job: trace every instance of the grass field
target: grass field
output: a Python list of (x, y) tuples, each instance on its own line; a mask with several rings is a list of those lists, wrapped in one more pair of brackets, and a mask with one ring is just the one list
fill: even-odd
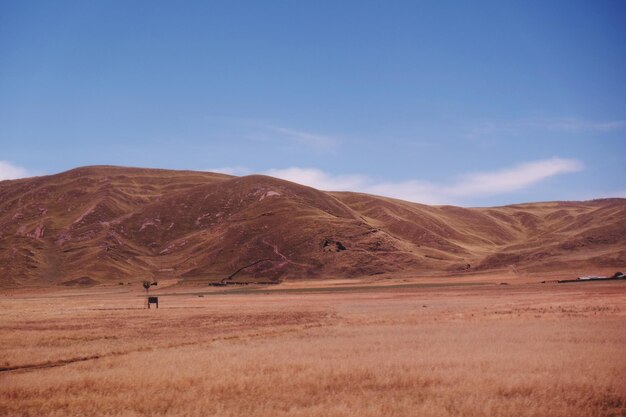
[(5, 293), (0, 298), (0, 415), (21, 416), (409, 416), (626, 416), (626, 281), (564, 285), (402, 285), (364, 290), (360, 287), (337, 290), (325, 284), (313, 290), (301, 285), (299, 290), (197, 291), (188, 289), (161, 289), (159, 309), (144, 310), (140, 289), (115, 288)]

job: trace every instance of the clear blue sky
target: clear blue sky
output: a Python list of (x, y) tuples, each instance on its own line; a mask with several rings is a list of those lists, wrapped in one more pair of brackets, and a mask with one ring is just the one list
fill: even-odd
[(78, 166), (100, 164), (223, 171), (237, 174), (266, 173), (327, 189), (346, 189), (382, 194), (423, 202), (482, 206), (541, 200), (567, 200), (626, 195), (626, 1), (454, 1), (377, 1), (258, 1), (254, 2), (218, 1), (1, 1), (0, 13), (0, 179), (58, 172)]

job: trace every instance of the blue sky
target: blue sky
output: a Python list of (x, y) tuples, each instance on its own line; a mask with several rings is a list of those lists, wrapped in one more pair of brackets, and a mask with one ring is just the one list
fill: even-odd
[(54, 173), (82, 165), (105, 164), (179, 169), (216, 170), (238, 174), (265, 173), (325, 189), (363, 191), (421, 202), (481, 206), (545, 200), (576, 200), (626, 195), (626, 4), (622, 1), (465, 2), (365, 1), (172, 2), (150, 1), (5, 1), (0, 1), (0, 179)]

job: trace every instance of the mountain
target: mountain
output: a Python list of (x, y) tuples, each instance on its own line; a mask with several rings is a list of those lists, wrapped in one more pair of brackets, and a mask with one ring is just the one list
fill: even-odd
[(325, 192), (279, 179), (257, 175), (239, 177), (203, 172), (95, 166), (74, 169), (60, 174), (0, 182), (0, 286), (96, 284), (172, 278), (189, 282), (250, 281), (275, 281), (285, 279), (359, 277), (382, 274), (407, 276), (446, 275), (501, 272), (538, 275), (567, 271), (574, 273), (609, 272), (626, 267), (626, 199), (607, 199), (582, 202), (547, 202), (488, 208), (465, 208), (449, 206), (430, 206), (376, 196), (347, 192)]

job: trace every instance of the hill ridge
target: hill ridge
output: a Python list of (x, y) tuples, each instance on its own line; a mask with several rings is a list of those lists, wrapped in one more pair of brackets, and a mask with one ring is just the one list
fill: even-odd
[(77, 168), (57, 174), (0, 182), (0, 286), (53, 285), (70, 282), (124, 282), (164, 277), (188, 281), (206, 282), (236, 277), (243, 281), (333, 277), (358, 277), (374, 275), (444, 275), (502, 271), (537, 275), (562, 271), (611, 271), (626, 264), (626, 199), (602, 199), (579, 202), (545, 202), (481, 208), (466, 208), (447, 205), (433, 206), (353, 192), (327, 192), (264, 175), (238, 177), (215, 173), (97, 165)]

